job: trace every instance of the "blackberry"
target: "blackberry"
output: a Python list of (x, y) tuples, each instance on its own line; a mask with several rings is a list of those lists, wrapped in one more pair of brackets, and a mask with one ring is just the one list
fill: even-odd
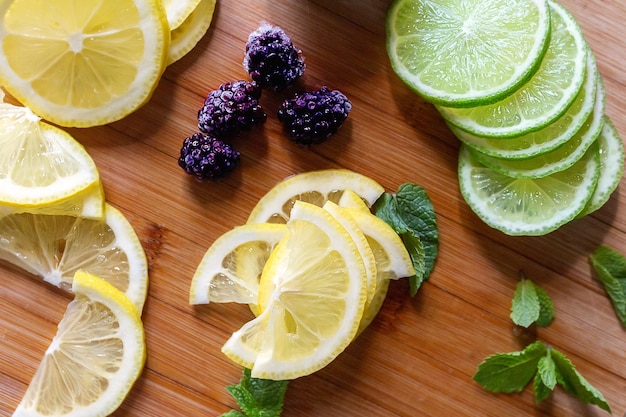
[(294, 83), (298, 78), (302, 76), (305, 68), (304, 59), (299, 49), (294, 46), (289, 36), (279, 27), (266, 23), (262, 23), (259, 28), (250, 34), (247, 42), (243, 65), (251, 78), (263, 88), (268, 88), (277, 91), (283, 90)]
[(216, 138), (200, 133), (196, 133), (191, 136), (186, 138), (183, 142), (178, 162), (180, 167), (184, 169), (186, 173), (194, 176), (199, 181), (212, 180), (223, 177), (233, 170), (236, 166), (240, 158), (240, 153), (232, 147)]
[(258, 101), (261, 95), (261, 88), (257, 83), (240, 80), (222, 84), (217, 89), (210, 92), (205, 100), (203, 107), (198, 111), (198, 126), (200, 131), (215, 137), (220, 137), (234, 135), (251, 129), (255, 124), (265, 122), (266, 114)]
[(283, 124), (290, 138), (298, 144), (306, 146), (320, 143), (336, 132), (346, 119), (352, 107), (350, 100), (338, 90), (330, 90), (325, 86), (317, 91), (307, 92), (284, 101), (278, 111), (278, 118)]

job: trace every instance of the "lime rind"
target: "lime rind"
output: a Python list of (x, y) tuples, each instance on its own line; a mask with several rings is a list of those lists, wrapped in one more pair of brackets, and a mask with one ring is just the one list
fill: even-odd
[(600, 158), (600, 174), (596, 188), (591, 198), (586, 206), (579, 216), (581, 217), (591, 213), (602, 207), (609, 199), (618, 186), (624, 173), (624, 161), (625, 155), (624, 144), (618, 132), (610, 118), (604, 114), (604, 123), (602, 131), (597, 140), (598, 141)]
[(495, 158), (514, 159), (526, 159), (553, 150), (570, 140), (582, 127), (592, 113), (595, 103), (596, 94), (604, 94), (602, 80), (599, 75), (595, 57), (589, 48), (585, 81), (581, 90), (573, 103), (563, 115), (554, 122), (539, 130), (511, 138), (493, 138), (477, 136), (463, 130), (446, 121), (448, 126), (458, 139), (473, 149)]
[(530, 235), (535, 236), (548, 234), (574, 219), (584, 208), (594, 192), (599, 177), (600, 165), (598, 146), (594, 143), (583, 157), (568, 169), (540, 179), (515, 179), (496, 172), (483, 165), (476, 159), (465, 145), (461, 146), (458, 171), (460, 190), (465, 200), (478, 217), (488, 225), (509, 235)]
[(579, 130), (568, 142), (553, 150), (531, 158), (520, 160), (511, 160), (496, 158), (474, 151), (475, 155), (482, 164), (502, 174), (516, 178), (541, 178), (563, 170), (570, 167), (583, 156), (591, 145), (598, 137), (603, 129), (605, 106), (605, 94), (597, 94), (594, 110), (585, 123)]
[(515, 91), (533, 75), (539, 66), (549, 43), (551, 22), (549, 6), (545, 0), (516, 1), (498, 0), (469, 0), (461, 2), (454, 0), (440, 0), (436, 2), (424, 0), (396, 0), (389, 9), (386, 20), (387, 40), (387, 49), (392, 67), (401, 80), (427, 100), (437, 104), (455, 107), (465, 107), (495, 102)]
[(550, 44), (538, 70), (529, 81), (511, 95), (496, 103), (468, 108), (437, 107), (444, 118), (461, 129), (479, 136), (507, 138), (519, 136), (543, 128), (556, 120), (564, 114), (573, 102), (582, 88), (585, 78), (588, 45), (578, 24), (574, 18), (564, 7), (553, 1), (549, 1), (552, 24)]

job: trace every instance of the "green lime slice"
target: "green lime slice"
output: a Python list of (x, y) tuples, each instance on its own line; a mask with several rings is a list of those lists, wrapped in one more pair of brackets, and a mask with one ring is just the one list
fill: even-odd
[(624, 144), (618, 132), (610, 118), (605, 115), (603, 128), (598, 140), (600, 159), (600, 176), (595, 190), (590, 200), (579, 216), (583, 216), (591, 213), (597, 210), (606, 203), (619, 184), (624, 172), (624, 161), (625, 155)]
[(460, 129), (448, 122), (448, 126), (459, 139), (473, 149), (495, 158), (516, 159), (530, 158), (557, 148), (572, 138), (576, 132), (580, 130), (594, 109), (596, 94), (604, 94), (602, 82), (598, 72), (595, 57), (589, 48), (585, 81), (583, 87), (566, 113), (554, 122), (539, 130), (513, 138), (494, 138), (480, 137)]
[(555, 149), (531, 158), (515, 160), (496, 158), (474, 151), (475, 155), (482, 164), (502, 174), (516, 178), (540, 178), (568, 168), (583, 156), (591, 145), (598, 137), (603, 129), (605, 106), (605, 94), (597, 94), (595, 106), (591, 114), (578, 132), (566, 143)]
[(580, 28), (573, 16), (562, 6), (553, 1), (549, 1), (552, 27), (550, 44), (538, 70), (526, 84), (512, 94), (497, 103), (469, 108), (457, 108), (437, 106), (444, 118), (460, 128), (476, 135), (490, 137), (513, 137), (537, 130), (553, 122), (566, 112), (578, 94), (584, 82), (588, 47)]
[(538, 68), (549, 43), (550, 27), (550, 12), (546, 0), (395, 0), (388, 10), (386, 22), (388, 56), (394, 70), (401, 80), (427, 100), (434, 103), (455, 107), (492, 103), (510, 94), (530, 78)]
[(551, 232), (572, 220), (585, 206), (594, 192), (599, 175), (600, 165), (598, 146), (594, 143), (583, 157), (570, 168), (539, 179), (515, 179), (496, 172), (482, 165), (472, 154), (466, 145), (461, 146), (458, 171), (461, 194), (472, 209), (486, 224), (509, 235), (543, 235)]

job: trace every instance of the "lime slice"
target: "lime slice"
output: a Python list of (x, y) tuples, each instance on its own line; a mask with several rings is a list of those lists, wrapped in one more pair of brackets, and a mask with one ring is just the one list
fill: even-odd
[(597, 94), (595, 108), (582, 128), (566, 143), (553, 150), (528, 159), (512, 160), (496, 158), (474, 151), (475, 155), (482, 164), (502, 174), (516, 178), (541, 178), (570, 167), (583, 156), (591, 145), (598, 137), (603, 129), (605, 105), (605, 94)]
[(388, 55), (394, 71), (410, 87), (431, 102), (449, 106), (467, 106), (494, 102), (508, 95), (531, 77), (538, 67), (548, 44), (550, 29), (550, 12), (545, 0), (396, 0), (389, 9), (386, 20)]
[(488, 225), (509, 235), (543, 235), (553, 231), (573, 219), (584, 208), (594, 191), (599, 177), (600, 165), (599, 153), (597, 144), (593, 144), (582, 159), (566, 170), (538, 179), (515, 179), (496, 172), (482, 165), (472, 154), (466, 145), (462, 145), (459, 156), (459, 181), (461, 193), (474, 212)]
[(573, 103), (564, 114), (554, 122), (539, 130), (511, 138), (496, 138), (480, 137), (464, 131), (448, 122), (448, 126), (459, 139), (471, 148), (496, 158), (517, 159), (523, 159), (535, 156), (553, 150), (571, 139), (574, 135), (583, 125), (594, 109), (596, 94), (600, 93), (598, 86), (601, 83), (594, 54), (588, 49), (587, 65), (585, 83)]
[(479, 136), (494, 137), (513, 137), (537, 130), (553, 122), (566, 112), (580, 91), (584, 82), (588, 47), (581, 30), (573, 16), (562, 6), (549, 0), (552, 29), (549, 47), (538, 70), (527, 83), (508, 97), (496, 103), (463, 109), (439, 106), (439, 110), (445, 119), (462, 129)]
[(620, 182), (624, 172), (624, 164), (625, 152), (623, 142), (617, 130), (609, 117), (605, 115), (603, 129), (598, 139), (600, 158), (600, 176), (595, 190), (590, 200), (579, 216), (583, 216), (597, 210), (605, 204)]

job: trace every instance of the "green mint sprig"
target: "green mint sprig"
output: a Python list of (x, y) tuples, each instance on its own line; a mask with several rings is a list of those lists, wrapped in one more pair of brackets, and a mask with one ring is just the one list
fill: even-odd
[(590, 259), (591, 263), (611, 300), (615, 311), (622, 324), (626, 327), (626, 257), (620, 253), (606, 246), (600, 246), (591, 254)]
[(536, 341), (521, 351), (509, 353), (496, 354), (488, 357), (479, 365), (473, 379), (489, 391), (509, 393), (522, 391), (534, 377), (533, 384), (536, 402), (540, 402), (548, 396), (558, 384), (567, 392), (585, 403), (596, 405), (607, 412), (612, 413), (610, 407), (603, 395), (586, 380), (576, 369), (572, 362), (563, 354), (540, 341)]
[(540, 327), (546, 327), (554, 320), (554, 306), (552, 301), (547, 292), (533, 282), (522, 274), (521, 278), (517, 285), (512, 303), (511, 312), (510, 316), (513, 322), (518, 325), (527, 328), (534, 324)]
[(232, 410), (222, 415), (222, 417), (279, 417), (282, 411), (284, 398), (289, 380), (278, 381), (251, 377), (251, 369), (244, 368), (242, 377), (239, 383), (235, 385), (226, 386), (227, 391), (232, 395), (242, 411)]
[(384, 193), (373, 206), (374, 214), (390, 225), (400, 236), (411, 257), (416, 275), (409, 278), (411, 296), (415, 295), (424, 281), (428, 279), (434, 267), (438, 253), (439, 243), (439, 235), (434, 208), (426, 191), (421, 187), (412, 183), (405, 183), (400, 186), (395, 194)]

